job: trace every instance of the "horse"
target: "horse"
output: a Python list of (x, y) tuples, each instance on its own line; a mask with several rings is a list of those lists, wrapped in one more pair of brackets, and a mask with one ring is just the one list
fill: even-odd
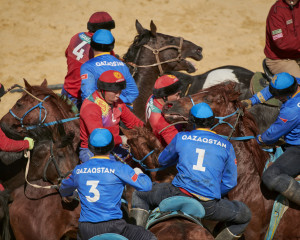
[[(248, 205), (252, 212), (252, 219), (244, 233), (244, 239), (264, 239), (270, 220), (273, 204), (277, 194), (268, 190), (265, 186), (261, 184), (261, 176), (269, 155), (261, 149), (254, 137), (258, 134), (258, 129), (252, 115), (242, 107), (239, 97), (240, 93), (238, 84), (233, 82), (225, 82), (203, 90), (189, 97), (185, 97), (175, 101), (167, 102), (163, 108), (163, 113), (165, 117), (169, 122), (173, 122), (187, 120), (190, 108), (195, 104), (201, 102), (205, 102), (209, 104), (217, 117), (223, 117), (216, 123), (216, 127), (213, 130), (231, 140), (237, 156), (238, 182), (237, 186), (228, 194), (228, 198), (241, 201)], [(279, 240), (288, 239), (297, 239), (300, 235), (300, 222), (295, 220), (300, 218), (300, 207), (290, 201), (288, 210), (284, 214), (273, 238)], [(238, 141), (233, 138), (243, 136), (252, 136), (250, 140)]]
[(74, 106), (63, 96), (59, 96), (46, 86), (48, 85), (46, 78), (40, 86), (32, 86), (24, 79), (25, 88), (22, 88), (24, 92), (22, 96), (10, 110), (7, 114), (3, 116), (0, 122), (2, 127), (3, 126), (18, 133), (24, 137), (28, 129), (31, 129), (40, 125), (52, 125), (60, 121), (64, 124), (64, 127), (67, 134), (71, 132), (75, 134), (73, 143), (73, 147), (76, 151), (78, 148), (80, 138), (79, 125), (79, 120), (74, 110)]
[[(171, 182), (177, 172), (176, 167), (171, 167), (157, 171), (154, 169), (158, 168), (158, 163), (157, 158), (159, 154), (163, 149), (163, 147), (160, 142), (152, 132), (148, 128), (144, 127), (138, 127), (140, 128), (129, 129), (131, 130), (122, 129), (123, 133), (128, 137), (128, 144), (130, 148), (131, 153), (139, 164), (141, 164), (145, 171), (149, 171), (153, 182)], [(181, 217), (177, 217), (175, 218), (171, 218), (162, 222), (159, 222), (149, 228), (150, 231), (160, 240), (192, 240), (201, 239), (214, 240), (213, 236), (203, 227), (193, 222)], [(132, 188), (126, 192), (129, 199), (132, 192)], [(136, 158), (141, 159), (143, 160), (137, 160)]]
[[(22, 158), (14, 162), (13, 166), (9, 165), (5, 168), (6, 176), (0, 175), (7, 192), (8, 191), (12, 194), (8, 195), (6, 191), (0, 193), (0, 197), (2, 204), (0, 209), (6, 213), (1, 219), (3, 231), (6, 235), (2, 239), (10, 239), (7, 220), (8, 218), (7, 202), (11, 202), (12, 209), (9, 211), (10, 221), (10, 225), (14, 234), (17, 239), (39, 239), (39, 235), (35, 235), (34, 230), (39, 224), (44, 228), (50, 227), (47, 225), (43, 226), (43, 221), (40, 221), (48, 214), (45, 210), (50, 209), (54, 217), (57, 209), (61, 208), (61, 199), (56, 190), (50, 189), (54, 186), (46, 186), (52, 194), (45, 196), (43, 200), (33, 200), (24, 195), (24, 183), (31, 185), (36, 189), (30, 190), (39, 193), (44, 190), (45, 184), (58, 184), (61, 179), (67, 176), (72, 169), (77, 165), (79, 161), (77, 153), (73, 148), (72, 141), (74, 137), (74, 133), (65, 134), (63, 124), (59, 123), (56, 126), (40, 127), (28, 131), (28, 136), (32, 137), (35, 141), (35, 146), (31, 152), (30, 157), (26, 166), (26, 159)], [(33, 215), (32, 213), (35, 209), (39, 209), (38, 214)], [(55, 219), (53, 226), (63, 220)], [(25, 228), (24, 222), (35, 223), (34, 225), (27, 224)], [(6, 170), (16, 167), (16, 171), (8, 171)], [(39, 185), (31, 183), (33, 181), (38, 181)], [(66, 225), (60, 224), (61, 230)], [(32, 237), (25, 237), (29, 232)], [(12, 137), (6, 129), (7, 136)], [(25, 179), (23, 173), (26, 172)], [(29, 221), (32, 217), (34, 221)], [(70, 221), (65, 218), (65, 222)], [(47, 224), (52, 223), (48, 220)], [(23, 211), (27, 213), (22, 215)], [(68, 214), (73, 214), (68, 212)], [(47, 202), (48, 206), (46, 207)]]
[(139, 118), (144, 119), (145, 106), (148, 98), (152, 93), (153, 86), (157, 77), (167, 71), (180, 71), (182, 70), (191, 73), (196, 71), (195, 67), (185, 59), (190, 58), (199, 61), (203, 58), (202, 53), (202, 48), (191, 42), (183, 39), (182, 37), (175, 37), (157, 32), (156, 25), (151, 21), (150, 26), (150, 30), (144, 29), (142, 25), (136, 19), (136, 29), (138, 34), (134, 39), (127, 52), (123, 57), (124, 60), (128, 65), (133, 75), (139, 90), (139, 95), (133, 104), (133, 109), (135, 113)]

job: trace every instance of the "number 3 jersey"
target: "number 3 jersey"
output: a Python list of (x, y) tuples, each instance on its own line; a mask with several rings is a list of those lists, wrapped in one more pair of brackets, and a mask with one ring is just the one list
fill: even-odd
[(121, 202), (121, 198), (125, 185), (129, 184), (139, 191), (150, 191), (152, 188), (152, 183), (149, 177), (142, 173), (138, 175), (135, 172), (131, 167), (122, 163), (108, 158), (104, 156), (95, 156), (86, 162), (76, 166), (71, 174), (68, 178), (63, 180), (59, 191), (62, 196), (71, 196), (73, 192), (76, 188), (80, 197), (81, 207), (81, 211), (79, 221), (82, 222), (101, 222), (116, 219), (122, 219)]
[(167, 147), (161, 153), (158, 160), (161, 166), (168, 166), (177, 162), (177, 167), (178, 173), (175, 177), (172, 183), (174, 186), (182, 188), (186, 190), (194, 195), (211, 199), (218, 199), (237, 185), (237, 169), (235, 152), (231, 143), (214, 132), (212, 131), (199, 128), (190, 132), (179, 132)]

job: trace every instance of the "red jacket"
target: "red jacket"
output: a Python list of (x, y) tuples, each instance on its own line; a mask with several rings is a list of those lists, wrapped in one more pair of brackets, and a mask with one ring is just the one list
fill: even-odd
[(121, 100), (113, 105), (113, 107), (109, 106), (103, 98), (99, 94), (96, 90), (94, 93), (84, 100), (80, 112), (80, 131), (81, 147), (88, 148), (88, 137), (95, 128), (105, 128), (109, 130), (113, 134), (114, 138), (115, 146), (122, 143), (121, 137), (119, 135), (119, 124), (120, 120), (130, 129), (136, 126), (144, 126), (143, 122), (134, 115)]
[[(69, 94), (78, 99), (82, 98), (81, 97), (81, 82), (80, 69), (81, 65), (90, 59), (94, 57), (93, 49), (90, 47), (90, 43), (93, 33), (89, 32), (82, 32), (78, 33), (72, 37), (68, 46), (65, 52), (65, 57), (66, 55), (67, 61), (68, 71), (65, 77), (64, 88)], [(114, 52), (111, 50), (111, 55), (115, 56)]]
[(146, 123), (148, 120), (152, 128), (152, 130), (155, 135), (160, 141), (164, 147), (168, 145), (172, 140), (178, 132), (178, 131), (174, 126), (170, 126), (160, 133), (159, 132), (166, 127), (170, 125), (165, 119), (162, 114), (162, 109), (163, 105), (160, 104), (152, 95), (148, 100), (146, 106)]
[(19, 152), (29, 148), (29, 142), (26, 140), (22, 140), (18, 141), (8, 138), (5, 134), (0, 127), (0, 149), (1, 151), (12, 152)]
[(266, 43), (264, 51), (266, 57), (274, 60), (277, 59), (296, 59), (300, 58), (300, 2), (291, 10), (288, 4), (283, 0), (278, 0), (271, 8), (268, 15), (266, 23)]

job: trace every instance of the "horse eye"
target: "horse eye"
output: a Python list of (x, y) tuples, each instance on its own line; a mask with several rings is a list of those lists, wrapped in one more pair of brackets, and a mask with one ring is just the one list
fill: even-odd
[(21, 103), (17, 101), (15, 105), (17, 108), (21, 108), (22, 106), (22, 104)]

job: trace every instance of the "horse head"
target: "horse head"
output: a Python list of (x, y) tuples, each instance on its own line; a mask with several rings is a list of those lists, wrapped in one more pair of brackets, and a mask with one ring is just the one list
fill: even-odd
[(153, 134), (151, 130), (145, 127), (138, 127), (133, 129), (127, 130), (122, 128), (122, 132), (127, 136), (128, 140), (128, 145), (130, 146), (130, 150), (134, 161), (138, 162), (141, 168), (145, 171), (149, 171), (153, 180), (159, 182), (168, 182), (172, 180), (176, 173), (176, 170), (173, 168), (169, 168), (165, 170), (159, 170), (158, 156), (163, 149), (163, 147), (157, 137)]

